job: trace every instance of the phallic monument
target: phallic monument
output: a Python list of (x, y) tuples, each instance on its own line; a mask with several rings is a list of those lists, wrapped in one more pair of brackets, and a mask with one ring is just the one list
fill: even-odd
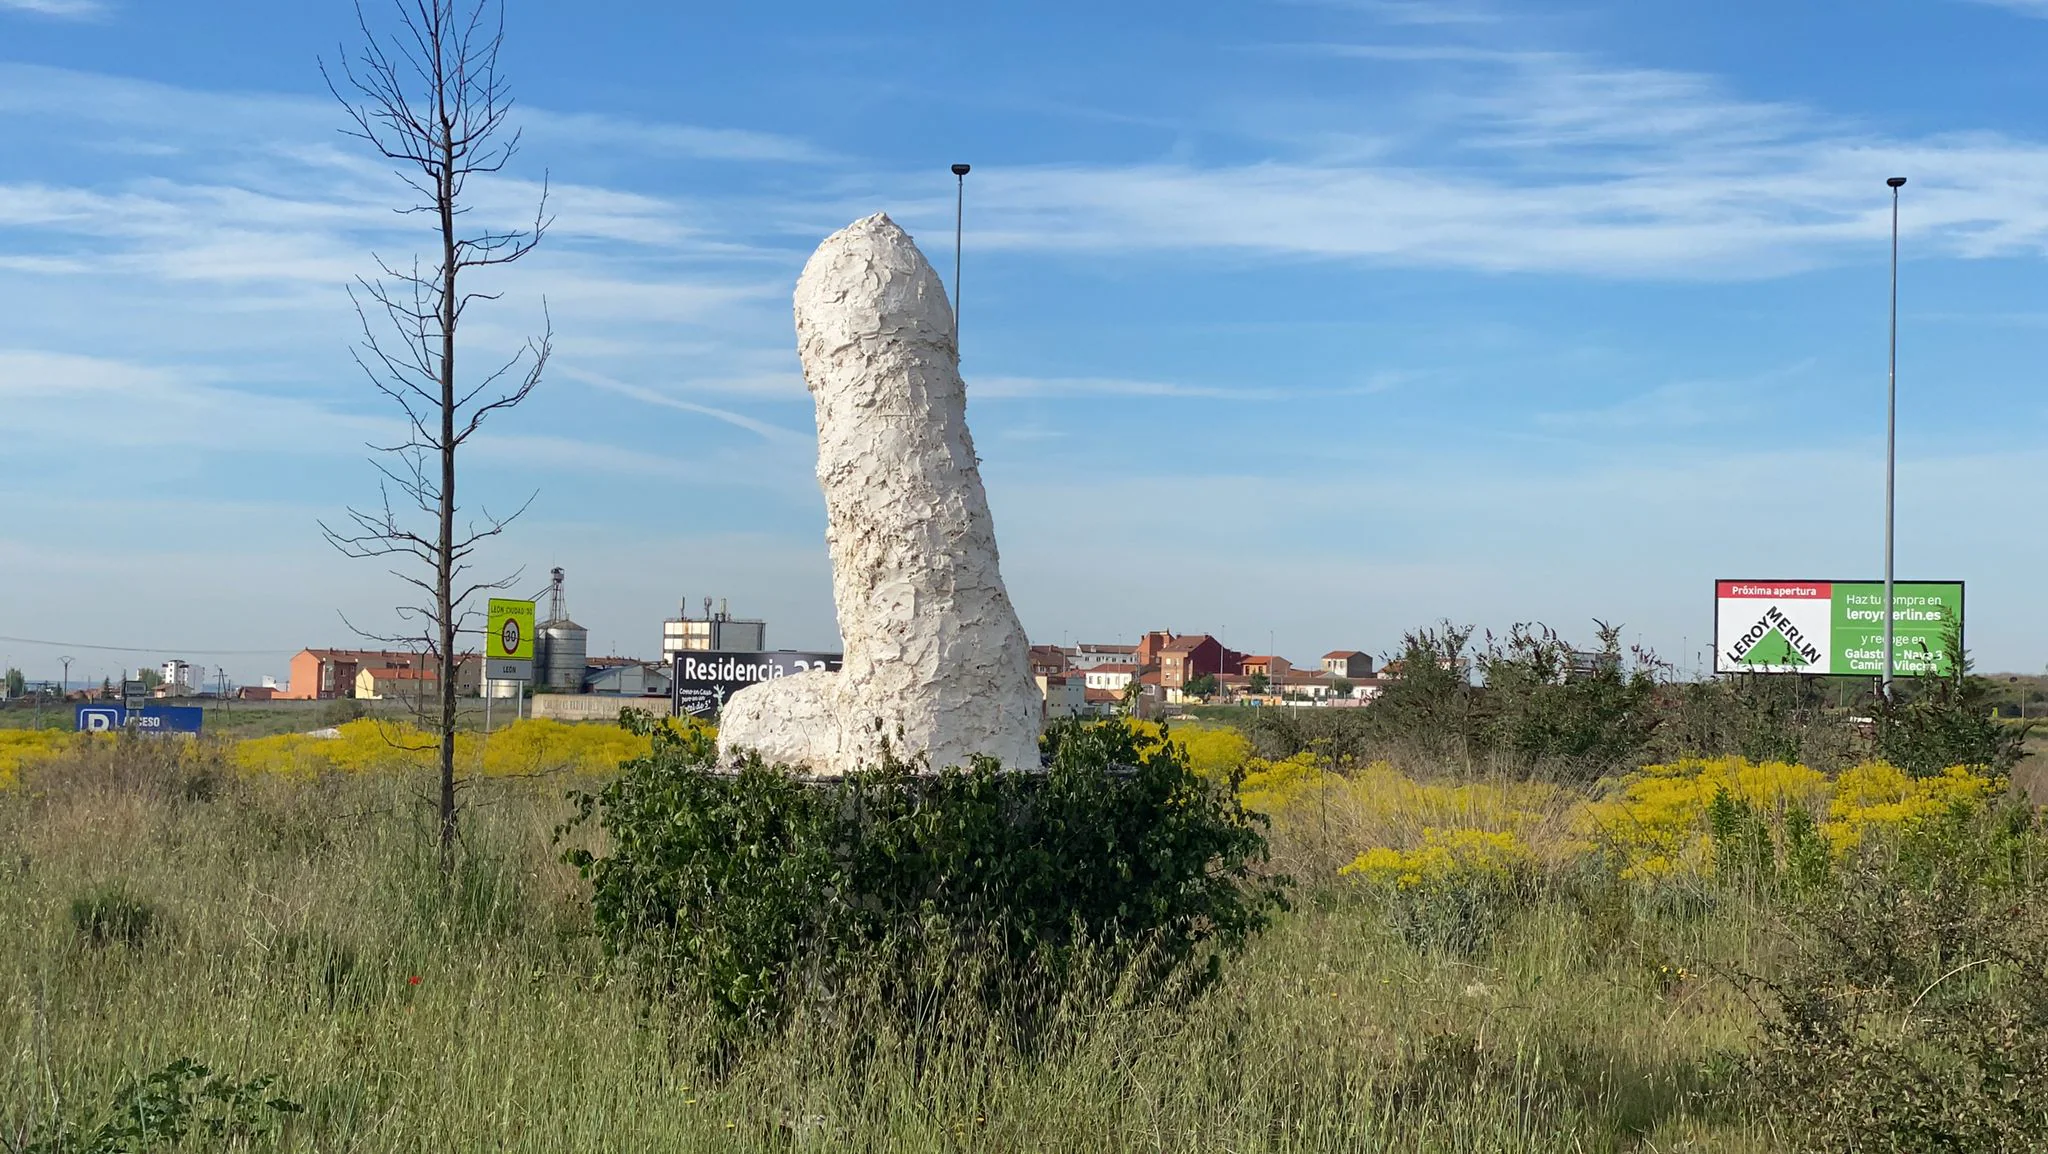
[(741, 689), (723, 707), (719, 737), (722, 756), (753, 749), (767, 761), (831, 777), (880, 759), (885, 742), (899, 756), (941, 768), (988, 755), (1009, 768), (1037, 768), (1042, 705), (1028, 666), (1028, 642), (1002, 582), (992, 521), (968, 427), (950, 304), (941, 280), (907, 234), (885, 215), (876, 213), (828, 237), (808, 260), (795, 289), (794, 308), (800, 360), (814, 402), (819, 445), (817, 476), (825, 498), (835, 606), (845, 649), (841, 670), (807, 672)]

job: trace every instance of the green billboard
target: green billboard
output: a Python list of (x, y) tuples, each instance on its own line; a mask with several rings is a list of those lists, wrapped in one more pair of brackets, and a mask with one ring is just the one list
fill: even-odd
[[(1882, 582), (1724, 580), (1716, 582), (1715, 672), (1794, 673), (1880, 677), (1884, 670), (1884, 586)], [(1948, 647), (1951, 630), (1959, 631), (1964, 609), (1963, 582), (1895, 582), (1893, 588), (1893, 671), (1896, 676), (1946, 675), (1954, 668)]]

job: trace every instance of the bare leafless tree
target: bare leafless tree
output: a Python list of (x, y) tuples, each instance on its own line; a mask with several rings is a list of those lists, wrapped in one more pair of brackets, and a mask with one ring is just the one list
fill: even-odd
[(457, 832), (456, 694), (466, 607), (476, 594), (505, 586), (511, 578), (486, 583), (470, 576), (471, 560), (480, 543), (499, 535), (527, 506), (499, 518), (482, 506), (458, 528), (457, 452), (492, 414), (519, 405), (539, 383), (551, 350), (551, 326), (485, 373), (458, 374), (458, 328), (474, 303), (496, 300), (499, 294), (473, 291), (464, 273), (517, 261), (532, 252), (548, 229), (546, 182), (530, 227), (511, 229), (484, 224), (468, 228), (470, 178), (501, 172), (517, 150), (520, 135), (506, 124), (513, 103), (498, 66), (504, 31), (502, 2), (487, 0), (394, 0), (396, 26), (380, 36), (357, 4), (362, 43), (354, 53), (341, 52), (338, 77), (323, 61), (321, 72), (349, 118), (346, 132), (389, 160), (417, 199), (396, 211), (431, 218), (439, 246), (431, 260), (398, 264), (376, 256), (380, 276), (359, 278), (351, 293), (364, 337), (354, 359), (377, 391), (403, 411), (406, 433), (392, 444), (372, 444), (381, 500), (377, 508), (351, 509), (341, 527), (321, 526), (328, 541), (350, 557), (396, 558), (394, 572), (419, 599), (397, 609), (404, 633), (366, 636), (419, 651), (437, 680), (437, 701), (422, 711), (438, 737), (440, 857), (444, 870), (450, 865)]

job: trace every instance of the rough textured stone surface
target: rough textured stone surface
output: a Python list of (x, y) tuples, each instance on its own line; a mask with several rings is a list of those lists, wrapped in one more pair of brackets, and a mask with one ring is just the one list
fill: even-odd
[(962, 764), (981, 754), (1014, 768), (1036, 767), (1042, 701), (1028, 672), (1028, 644), (1000, 577), (993, 527), (969, 431), (945, 287), (909, 237), (883, 214), (855, 222), (826, 240), (808, 262), (796, 288), (795, 311), (800, 359), (815, 403), (819, 445), (817, 475), (826, 501), (836, 609), (845, 648), (841, 671), (806, 673), (741, 690), (727, 701), (721, 720), (722, 749), (753, 748), (769, 759), (832, 775), (877, 759), (885, 739), (903, 756), (925, 756), (933, 767)]

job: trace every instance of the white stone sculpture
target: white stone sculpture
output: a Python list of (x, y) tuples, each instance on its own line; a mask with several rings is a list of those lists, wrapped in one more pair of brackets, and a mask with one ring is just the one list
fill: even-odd
[(835, 604), (845, 648), (841, 670), (807, 672), (741, 689), (725, 703), (720, 722), (721, 752), (754, 749), (766, 760), (833, 776), (879, 759), (885, 740), (901, 758), (923, 757), (935, 769), (990, 755), (1009, 768), (1037, 768), (1042, 701), (1028, 670), (1028, 643), (1001, 580), (993, 526), (965, 417), (965, 397), (945, 288), (911, 238), (885, 215), (876, 213), (827, 238), (805, 265), (793, 300), (800, 358), (815, 405), (819, 447), (817, 476), (825, 497)]

